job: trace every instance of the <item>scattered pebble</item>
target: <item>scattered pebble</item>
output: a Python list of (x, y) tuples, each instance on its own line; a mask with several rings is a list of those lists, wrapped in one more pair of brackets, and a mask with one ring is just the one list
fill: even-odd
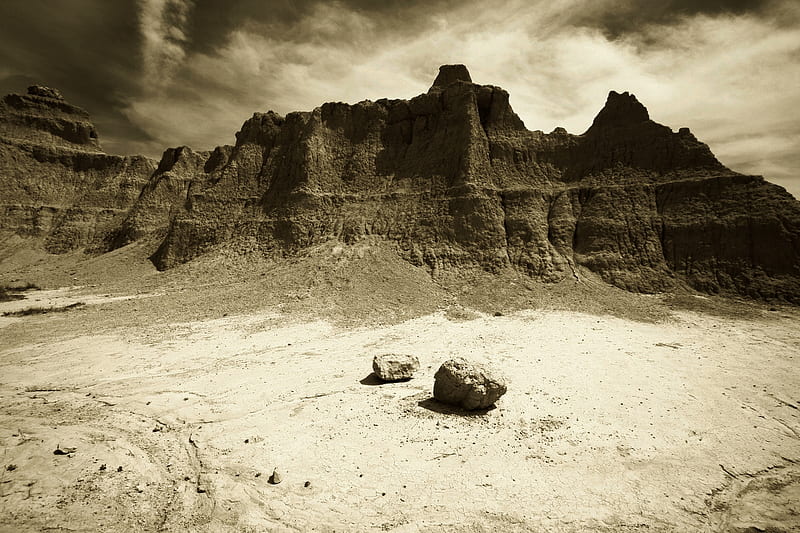
[(274, 469), (272, 474), (269, 479), (270, 483), (275, 485), (280, 483), (283, 479), (283, 475), (279, 472), (277, 468), (275, 469)]
[(17, 469), (17, 465), (14, 464), (10, 464), (6, 466), (6, 471), (13, 471)]
[(100, 471), (105, 471), (107, 469), (107, 465), (105, 464), (101, 464), (99, 468)]
[(53, 453), (55, 455), (68, 455), (77, 451), (77, 448), (71, 447), (66, 447), (62, 450), (59, 444), (56, 449)]
[(304, 486), (305, 487), (307, 488), (311, 486), (311, 482), (309, 481), (305, 481)]
[(123, 471), (123, 467), (122, 466), (118, 466), (117, 471), (117, 472), (121, 472)]

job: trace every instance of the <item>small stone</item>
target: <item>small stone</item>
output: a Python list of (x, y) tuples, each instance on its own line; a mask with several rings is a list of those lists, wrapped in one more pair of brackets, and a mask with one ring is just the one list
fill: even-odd
[(60, 444), (53, 453), (55, 455), (68, 455), (77, 451), (77, 448), (71, 447), (60, 448)]
[(107, 465), (105, 464), (101, 464), (99, 468), (100, 471), (105, 471), (107, 469)]
[(118, 466), (117, 471), (117, 472), (121, 472), (123, 471), (123, 467), (122, 466)]
[(461, 358), (455, 358), (445, 362), (436, 373), (433, 393), (435, 399), (441, 402), (461, 407), (468, 410), (486, 409), (492, 406), (507, 390), (504, 378), (484, 365)]
[(135, 490), (139, 493), (145, 492), (144, 491), (144, 487), (140, 484), (138, 485), (136, 485)]
[(307, 488), (311, 486), (311, 482), (309, 481), (305, 481), (303, 486)]
[(420, 365), (418, 358), (413, 355), (388, 353), (390, 354), (384, 354), (376, 355), (373, 360), (373, 370), (380, 380), (390, 382), (404, 380), (412, 378), (414, 373), (419, 369)]
[(282, 474), (278, 471), (277, 467), (276, 469), (274, 469), (272, 474), (269, 479), (269, 483), (270, 483), (274, 485), (280, 484), (283, 479), (283, 478)]

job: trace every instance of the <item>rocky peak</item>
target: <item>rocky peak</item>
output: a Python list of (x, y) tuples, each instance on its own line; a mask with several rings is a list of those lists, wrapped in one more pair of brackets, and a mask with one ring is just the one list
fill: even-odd
[(649, 114), (645, 106), (640, 103), (633, 94), (627, 92), (619, 93), (614, 91), (610, 91), (605, 105), (595, 118), (590, 129), (629, 125), (633, 125), (649, 121)]
[(27, 90), (27, 94), (10, 94), (0, 99), (0, 138), (16, 142), (39, 145), (49, 149), (57, 147), (83, 151), (101, 152), (97, 132), (87, 112), (81, 108), (67, 102), (59, 90), (41, 85), (32, 85)]
[(249, 143), (265, 145), (271, 145), (272, 141), (282, 125), (285, 121), (285, 118), (271, 110), (266, 113), (255, 112), (252, 117), (244, 122), (239, 132), (236, 133), (236, 141), (237, 145)]
[(28, 95), (50, 98), (63, 101), (64, 97), (58, 89), (52, 88), (46, 86), (38, 85), (34, 85), (27, 88)]
[(436, 89), (442, 89), (456, 82), (463, 82), (472, 83), (472, 79), (466, 66), (462, 64), (453, 64), (451, 65), (444, 65), (440, 66), (438, 75), (429, 91)]

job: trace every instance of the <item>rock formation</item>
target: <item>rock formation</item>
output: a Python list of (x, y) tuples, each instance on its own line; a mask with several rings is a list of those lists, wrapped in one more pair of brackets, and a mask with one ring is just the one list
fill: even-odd
[(487, 409), (493, 406), (497, 400), (507, 392), (505, 380), (494, 371), (484, 365), (461, 358), (455, 358), (444, 362), (436, 373), (433, 391), (434, 398), (440, 402), (460, 407), (467, 410)]
[(0, 236), (11, 234), (42, 238), (48, 251), (58, 253), (78, 249), (102, 251), (108, 248), (110, 238), (136, 200), (154, 169), (153, 161), (140, 156), (122, 157), (105, 154), (100, 147), (96, 131), (85, 111), (66, 102), (58, 90), (40, 86), (32, 86), (26, 95), (10, 94), (0, 100)]
[[(141, 158), (114, 158), (99, 151), (94, 131), (84, 113), (58, 99), (58, 93), (41, 87), (24, 96), (7, 96), (0, 111), (3, 180), (5, 222), (21, 230), (48, 233), (51, 251), (97, 241), (45, 216), (37, 211), (58, 204), (63, 214), (80, 204), (85, 221), (88, 205), (114, 209), (111, 217), (95, 226), (109, 246), (120, 246), (147, 236), (162, 242), (152, 259), (160, 270), (185, 262), (219, 245), (281, 256), (333, 239), (349, 244), (370, 236), (393, 244), (401, 258), (434, 271), (472, 266), (490, 270), (513, 268), (548, 283), (593, 274), (612, 284), (633, 291), (656, 292), (685, 283), (706, 292), (731, 291), (756, 297), (800, 301), (800, 204), (780, 186), (726, 169), (687, 128), (674, 131), (651, 120), (645, 107), (631, 94), (611, 92), (605, 105), (586, 132), (575, 136), (558, 127), (551, 133), (527, 130), (510, 106), (508, 94), (500, 87), (474, 84), (464, 65), (445, 65), (428, 91), (410, 100), (363, 101), (356, 104), (328, 103), (310, 112), (253, 114), (236, 135), (236, 144), (201, 153), (186, 148), (168, 149), (146, 185), (139, 180), (149, 164)], [(41, 169), (66, 176), (65, 183), (77, 183), (65, 194), (29, 182)], [(109, 184), (83, 200), (88, 175)]]
[(415, 372), (419, 369), (420, 363), (416, 356), (405, 354), (379, 354), (374, 357), (372, 366), (374, 372), (382, 381), (389, 382), (405, 380), (412, 378)]

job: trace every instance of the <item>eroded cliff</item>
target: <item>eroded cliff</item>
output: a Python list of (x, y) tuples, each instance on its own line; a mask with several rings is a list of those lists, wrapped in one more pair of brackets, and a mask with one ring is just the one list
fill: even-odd
[[(744, 176), (728, 169), (686, 128), (674, 131), (651, 120), (645, 107), (630, 93), (612, 93), (586, 133), (528, 131), (509, 104), (509, 95), (499, 87), (474, 84), (464, 65), (445, 65), (428, 91), (410, 100), (363, 101), (356, 104), (328, 103), (310, 112), (256, 113), (237, 132), (235, 145), (198, 153), (186, 147), (168, 149), (156, 168), (143, 158), (117, 158), (101, 153), (87, 116), (45, 90), (3, 100), (2, 163), (6, 211), (23, 211), (6, 217), (7, 230), (46, 233), (51, 251), (80, 247), (118, 247), (146, 237), (161, 243), (151, 260), (163, 270), (223, 245), (245, 252), (284, 256), (333, 239), (350, 244), (366, 238), (388, 241), (405, 260), (433, 270), (477, 267), (492, 271), (512, 267), (546, 283), (593, 274), (631, 291), (655, 292), (686, 284), (706, 292), (731, 291), (752, 296), (800, 301), (800, 203), (784, 190), (758, 176)], [(44, 216), (54, 204), (60, 216)], [(31, 178), (43, 174), (53, 179)]]
[(800, 204), (781, 188), (755, 176), (744, 176), (727, 169), (685, 127), (677, 132), (651, 121), (647, 111), (632, 94), (611, 92), (605, 105), (584, 135), (572, 135), (559, 128), (552, 132), (528, 131), (509, 105), (508, 93), (498, 87), (473, 84), (464, 66), (445, 66), (428, 92), (410, 100), (363, 101), (356, 104), (329, 103), (308, 113), (256, 114), (244, 124), (233, 147), (219, 148), (183, 178), (185, 193), (171, 215), (165, 239), (152, 260), (162, 269), (189, 260), (221, 242), (236, 242), (239, 248), (283, 255), (331, 239), (353, 242), (371, 235), (391, 241), (406, 260), (435, 269), (477, 266), (492, 270), (511, 266), (546, 282), (581, 276), (581, 269), (588, 269), (614, 285), (630, 290), (648, 292), (667, 290), (682, 280), (707, 293), (725, 289), (760, 297), (781, 297), (796, 301), (800, 292)]
[(47, 251), (58, 253), (78, 249), (101, 251), (108, 249), (111, 236), (136, 200), (155, 167), (153, 161), (141, 156), (121, 157), (104, 153), (98, 141), (98, 136), (87, 112), (66, 102), (57, 90), (40, 86), (31, 86), (26, 95), (10, 94), (0, 100), (0, 233), (43, 238)]

